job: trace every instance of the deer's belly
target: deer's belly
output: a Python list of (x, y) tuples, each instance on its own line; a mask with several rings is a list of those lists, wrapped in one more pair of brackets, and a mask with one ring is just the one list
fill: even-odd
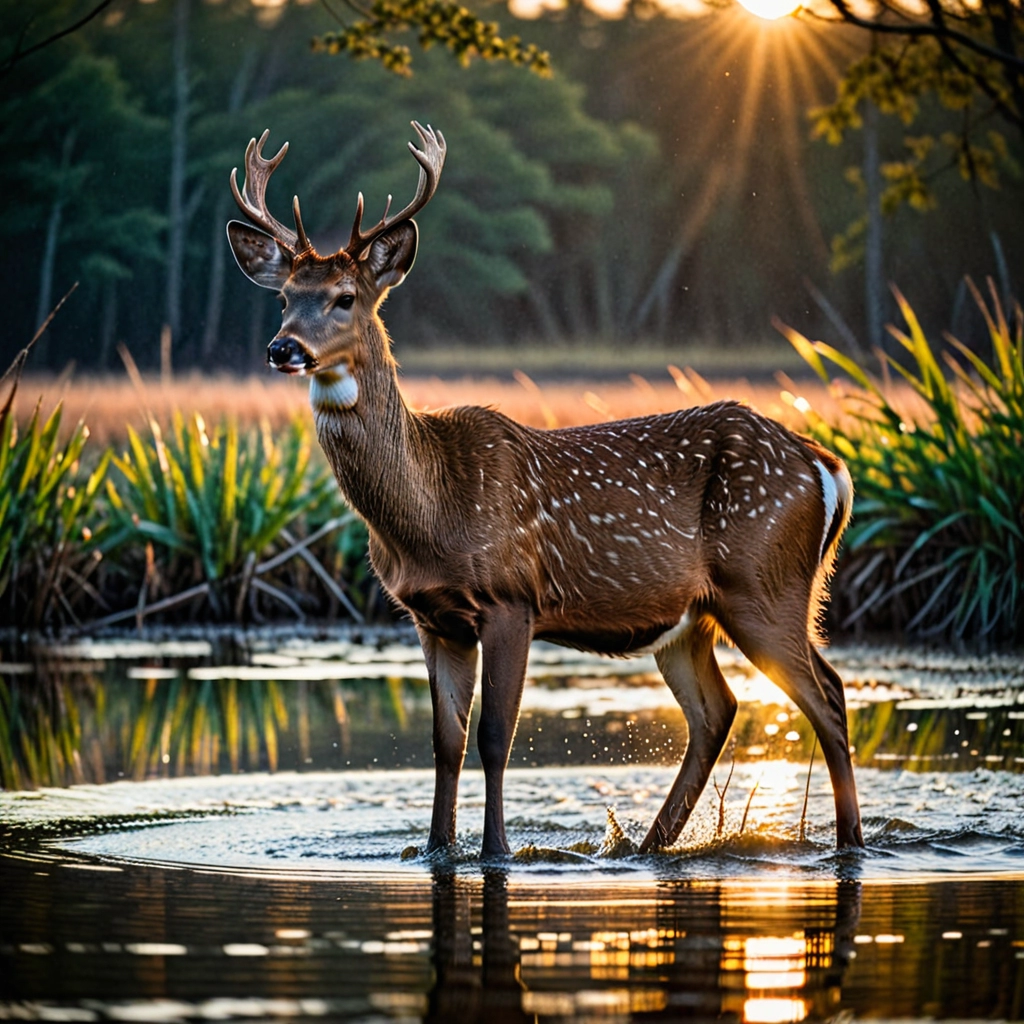
[(691, 612), (687, 609), (674, 621), (669, 620), (632, 624), (611, 620), (602, 622), (581, 620), (567, 617), (564, 621), (541, 622), (535, 634), (537, 638), (577, 649), (610, 656), (633, 657), (656, 652), (687, 633), (693, 622)]

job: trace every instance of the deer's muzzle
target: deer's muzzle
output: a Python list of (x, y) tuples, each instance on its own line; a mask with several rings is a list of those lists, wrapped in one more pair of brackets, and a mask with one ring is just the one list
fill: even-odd
[(282, 372), (290, 374), (304, 374), (310, 370), (316, 365), (316, 361), (312, 356), (298, 340), (292, 337), (285, 336), (276, 338), (269, 344), (267, 352), (267, 360), (270, 366)]

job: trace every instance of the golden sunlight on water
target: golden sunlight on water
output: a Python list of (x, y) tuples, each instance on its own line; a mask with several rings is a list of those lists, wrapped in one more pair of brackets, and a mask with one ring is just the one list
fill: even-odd
[[(342, 1022), (418, 1020), (426, 1024), (529, 1024), (537, 1019), (585, 1022), (685, 1016), (765, 1023), (830, 1019), (842, 1011), (866, 1019), (887, 1011), (902, 1018), (1019, 1019), (1024, 968), (1020, 876), (897, 881), (828, 878), (819, 871), (782, 879), (777, 865), (743, 869), (740, 848), (683, 859), (644, 862), (628, 872), (625, 861), (489, 867), (473, 858), (403, 866), (394, 852), (407, 838), (394, 832), (394, 819), (407, 817), (413, 804), (387, 809), (389, 859), (361, 857), (344, 869), (341, 852), (369, 824), (352, 804), (340, 815), (300, 800), (329, 777), (276, 777), (281, 799), (271, 807), (239, 806), (237, 781), (190, 780), (217, 796), (216, 824), (232, 837), (249, 828), (263, 853), (260, 865), (222, 847), (219, 864), (198, 862), (195, 852), (211, 844), (198, 804), (173, 823), (124, 816), (124, 804), (104, 817), (128, 829), (100, 827), (91, 819), (35, 828), (27, 821), (0, 838), (0, 887), (6, 907), (0, 918), (0, 1019), (70, 1020), (93, 1024), (112, 1019), (162, 1024), (287, 1016), (300, 1024), (327, 1017)], [(312, 843), (278, 838), (302, 831), (302, 818), (313, 816), (327, 839), (329, 857), (311, 859)], [(174, 864), (168, 859), (176, 843), (187, 843), (192, 862)], [(871, 874), (868, 855), (846, 865), (857, 876)], [(276, 782), (265, 776), (257, 786), (263, 802)], [(543, 803), (536, 776), (528, 786), (535, 802)], [(58, 795), (51, 790), (31, 804), (39, 809)], [(406, 774), (401, 787), (408, 794), (417, 778)], [(146, 806), (160, 803), (149, 785)], [(726, 876), (706, 877), (719, 863)], [(567, 774), (555, 786), (568, 794)]]
[(789, 998), (752, 998), (745, 1001), (743, 1009), (743, 1021), (753, 1024), (784, 1024), (801, 1021), (806, 1017), (807, 1007), (805, 1000)]
[(767, 1024), (802, 1021), (808, 1013), (808, 1003), (798, 993), (808, 985), (808, 965), (820, 967), (831, 960), (835, 950), (834, 936), (826, 934), (817, 935), (810, 947), (805, 931), (798, 931), (788, 935), (752, 935), (727, 937), (723, 944), (721, 971), (738, 976), (741, 971), (744, 992), (728, 992), (725, 997), (728, 1009), (740, 1015), (743, 1021)]
[(852, 855), (834, 853), (832, 790), (820, 754), (809, 778), (812, 734), (806, 719), (761, 674), (722, 649), (722, 669), (741, 704), (733, 751), (719, 767), (677, 848), (642, 857), (627, 843), (609, 844), (609, 808), (626, 840), (642, 835), (671, 785), (686, 739), (686, 725), (650, 662), (606, 663), (540, 645), (533, 652), (520, 729), (504, 791), (515, 858), (497, 865), (478, 860), (486, 782), (476, 760), (461, 777), (459, 842), (446, 859), (420, 855), (432, 811), (430, 701), (417, 653), (389, 635), (374, 642), (268, 638), (239, 658), (205, 641), (77, 642), (34, 662), (3, 664), (0, 727), (0, 767), (15, 784), (0, 794), (0, 1018), (168, 1024), (284, 1018), (300, 1024), (419, 1020), (424, 1024), (522, 1024), (699, 1017), (768, 1024), (836, 1018), (1024, 1019), (1024, 755), (1024, 703), (1018, 659), (977, 662), (910, 652), (851, 649), (832, 652), (846, 680), (868, 850)]
[(749, 989), (781, 989), (802, 987), (806, 980), (806, 940), (801, 934), (787, 937), (749, 937), (743, 940), (743, 969), (746, 973), (746, 984)]

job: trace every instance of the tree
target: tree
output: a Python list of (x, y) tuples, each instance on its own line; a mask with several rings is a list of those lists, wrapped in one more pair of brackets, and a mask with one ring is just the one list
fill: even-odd
[[(20, 239), (16, 247), (21, 254), (38, 253), (34, 328), (51, 308), (58, 276), (67, 282), (82, 277), (85, 302), (100, 300), (115, 304), (117, 283), (132, 277), (132, 263), (156, 256), (156, 239), (163, 221), (139, 193), (128, 199), (110, 185), (106, 172), (113, 162), (120, 162), (119, 171), (129, 180), (138, 165), (131, 155), (159, 126), (132, 101), (114, 62), (81, 52), (69, 58), (52, 49), (46, 59), (54, 65), (25, 92), (12, 92), (0, 98), (0, 148), (20, 158), (0, 164), (0, 187), (5, 195), (19, 197), (6, 212), (0, 230), (9, 239)], [(37, 355), (46, 358), (45, 346)]]
[[(388, 193), (408, 195), (416, 170), (404, 147), (412, 117), (441, 127), (451, 143), (443, 187), (423, 215), (420, 264), (392, 303), (387, 319), (402, 346), (462, 340), (501, 344), (513, 339), (644, 339), (674, 345), (680, 360), (694, 343), (749, 345), (771, 337), (768, 318), (775, 311), (806, 333), (825, 328), (817, 308), (805, 301), (804, 277), (820, 280), (829, 262), (828, 238), (863, 211), (842, 178), (858, 133), (837, 149), (812, 145), (803, 128), (804, 111), (832, 95), (836, 65), (808, 60), (796, 75), (787, 57), (822, 46), (845, 63), (859, 29), (815, 22), (766, 27), (733, 8), (700, 20), (675, 18), (635, 0), (621, 19), (605, 19), (578, 0), (522, 28), (539, 49), (555, 54), (558, 73), (545, 78), (502, 61), (471, 60), (464, 70), (440, 44), (415, 58), (415, 76), (393, 74), (375, 60), (350, 61), (308, 51), (330, 24), (322, 4), (189, 3), (187, 104), (174, 87), (174, 1), (124, 3), (17, 64), (17, 72), (0, 79), (0, 187), (10, 200), (0, 227), (0, 285), (11, 338), (32, 334), (44, 277), (54, 295), (79, 277), (83, 285), (50, 338), (49, 368), (74, 358), (84, 366), (109, 368), (115, 339), (127, 341), (143, 366), (152, 366), (166, 315), (172, 125), (176, 111), (187, 111), (180, 259), (180, 325), (174, 363), (240, 371), (256, 369), (280, 313), (270, 293), (255, 295), (231, 264), (223, 223), (234, 214), (226, 179), (251, 137), (270, 127), (272, 148), (290, 140), (292, 149), (270, 186), (272, 208), (286, 219), (292, 194), (300, 194), (308, 228), (321, 251), (345, 244), (358, 189), (366, 193), (368, 215), (379, 216)], [(947, 319), (961, 275), (991, 273), (991, 244), (979, 224), (976, 196), (949, 177), (927, 183), (943, 201), (943, 215), (888, 234), (886, 270), (912, 292), (923, 316)], [(1017, 272), (1024, 232), (1017, 181), (1005, 174), (1002, 191), (986, 195), (985, 208), (1004, 241), (1009, 276)], [(828, 284), (829, 299), (859, 334), (863, 307), (859, 280), (847, 275)], [(39, 0), (51, 19), (33, 23), (34, 39), (54, 31), (88, 6), (88, 0)], [(0, 0), (0, 37), (16, 39), (27, 13), (20, 0)], [(917, 133), (943, 134), (950, 113), (923, 99)], [(901, 143), (898, 119), (880, 116), (880, 162)]]
[(924, 8), (901, 0), (875, 0), (871, 14), (858, 14), (847, 0), (826, 0), (839, 20), (895, 41), (910, 58), (905, 83), (931, 89), (951, 89), (960, 94), (964, 82), (968, 82), (988, 99), (996, 110), (1024, 134), (1024, 56), (1019, 52), (1024, 41), (1024, 8), (1014, 0), (925, 0)]
[(354, 0), (339, 0), (355, 19), (347, 23), (341, 15), (334, 14), (341, 28), (314, 38), (314, 47), (330, 53), (346, 53), (356, 58), (378, 60), (388, 69), (404, 75), (409, 75), (412, 61), (410, 48), (393, 37), (412, 31), (416, 33), (419, 45), (425, 50), (437, 45), (448, 50), (465, 66), (474, 56), (489, 61), (505, 61), (544, 74), (550, 71), (550, 55), (534, 44), (524, 44), (518, 35), (502, 37), (497, 23), (485, 21), (466, 8), (449, 0), (375, 0), (367, 7)]
[[(49, 17), (39, 18), (39, 11), (32, 6), (22, 12), (17, 30), (10, 38), (12, 42), (10, 51), (0, 59), (0, 79), (9, 74), (18, 63), (73, 34), (87, 25), (111, 6), (114, 0), (99, 0), (93, 3), (83, 12), (74, 11), (78, 5), (73, 0), (60, 0), (47, 13)], [(42, 21), (44, 28), (41, 38), (30, 40), (31, 30), (39, 28)], [(59, 28), (46, 22), (60, 21)]]
[(903, 0), (871, 0), (866, 13), (846, 0), (824, 0), (824, 6), (809, 9), (810, 17), (827, 18), (871, 32), (870, 50), (850, 65), (839, 84), (835, 102), (814, 112), (816, 134), (836, 143), (850, 130), (863, 127), (865, 104), (874, 104), (882, 113), (897, 116), (907, 128), (916, 123), (925, 104), (931, 99), (960, 118), (956, 129), (906, 136), (904, 157), (881, 167), (887, 184), (880, 201), (887, 212), (905, 203), (922, 211), (933, 207), (936, 199), (930, 182), (945, 169), (956, 168), (964, 179), (997, 188), (1000, 170), (1014, 166), (999, 120), (1012, 127), (1024, 142), (1024, 7), (1016, 0), (925, 0), (923, 7)]

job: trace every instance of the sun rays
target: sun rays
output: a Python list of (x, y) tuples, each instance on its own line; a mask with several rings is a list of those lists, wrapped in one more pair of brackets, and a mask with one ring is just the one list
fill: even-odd
[[(704, 213), (710, 206), (718, 217), (741, 215), (751, 201), (763, 199), (772, 205), (771, 217), (799, 222), (806, 246), (818, 263), (828, 260), (828, 247), (807, 175), (808, 109), (831, 100), (837, 78), (858, 49), (855, 37), (835, 26), (824, 26), (795, 18), (755, 16), (738, 5), (693, 17), (691, 5), (669, 7), (681, 13), (677, 26), (658, 33), (635, 51), (635, 75), (653, 75), (664, 81), (665, 109), (675, 109), (679, 154), (672, 187), (693, 200), (698, 232), (706, 220)], [(699, 108), (689, 100), (692, 95), (713, 96), (713, 102)], [(752, 8), (763, 3), (781, 7), (792, 0), (748, 0)]]
[[(858, 49), (858, 38), (836, 25), (823, 25), (794, 18), (754, 16), (738, 4), (697, 15), (689, 0), (664, 3), (665, 10), (679, 14), (677, 25), (655, 33), (635, 50), (635, 75), (653, 75), (664, 81), (666, 104), (692, 93), (698, 82), (717, 84), (715, 105), (701, 111), (698, 125), (682, 124), (681, 129), (696, 127), (696, 132), (680, 138), (691, 165), (709, 158), (710, 150), (728, 151), (731, 178), (741, 184), (749, 168), (749, 156), (756, 141), (762, 141), (762, 150), (772, 149), (787, 165), (799, 165), (802, 161), (801, 145), (806, 136), (806, 110), (831, 98), (837, 78)], [(770, 125), (778, 131), (769, 139), (756, 140), (758, 130)], [(752, 6), (762, 4), (792, 5), (791, 0), (747, 0)]]

